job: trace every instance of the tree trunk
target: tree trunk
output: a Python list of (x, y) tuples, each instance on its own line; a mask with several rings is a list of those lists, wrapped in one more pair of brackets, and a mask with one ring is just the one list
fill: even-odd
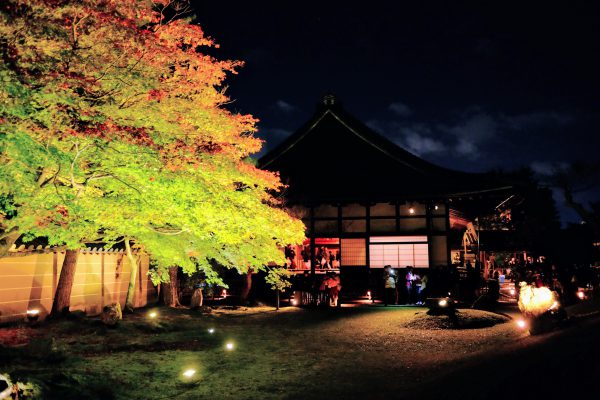
[(240, 299), (241, 304), (246, 304), (251, 290), (252, 284), (252, 271), (250, 268), (247, 273), (244, 276), (243, 285), (241, 290)]
[(276, 292), (276, 310), (279, 310), (280, 308), (280, 292), (279, 288)]
[(164, 304), (170, 307), (176, 307), (180, 306), (178, 295), (178, 279), (177, 275), (178, 271), (178, 267), (169, 267), (169, 282), (162, 283), (161, 287), (163, 294), (163, 298)]
[(69, 313), (71, 293), (75, 275), (79, 250), (66, 250), (65, 256), (62, 267), (54, 299), (50, 316), (55, 317)]
[(128, 237), (126, 238), (125, 243), (126, 250), (131, 270), (130, 277), (126, 299), (125, 307), (125, 311), (131, 313), (133, 312), (135, 307), (134, 303), (136, 286), (137, 280), (137, 275), (139, 266), (138, 264), (139, 260), (137, 256), (132, 252)]
[(0, 258), (5, 257), (9, 255), (9, 251), (12, 246), (20, 236), (20, 232), (15, 227), (9, 231), (2, 234), (0, 240)]

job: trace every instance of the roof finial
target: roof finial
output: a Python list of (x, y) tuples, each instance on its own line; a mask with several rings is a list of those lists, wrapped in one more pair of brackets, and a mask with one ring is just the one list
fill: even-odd
[(327, 93), (322, 97), (321, 101), (323, 106), (333, 106), (339, 103), (336, 97), (333, 93)]

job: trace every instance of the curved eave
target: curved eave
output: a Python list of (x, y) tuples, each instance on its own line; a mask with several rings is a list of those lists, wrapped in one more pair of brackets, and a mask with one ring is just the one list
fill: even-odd
[(463, 172), (439, 166), (429, 162), (417, 156), (402, 148), (341, 109), (335, 106), (326, 108), (319, 112), (306, 124), (258, 160), (258, 166), (262, 169), (268, 169), (274, 163), (283, 157), (299, 142), (309, 135), (324, 118), (331, 116), (342, 126), (365, 143), (405, 167), (427, 176), (438, 176), (459, 179), (479, 179), (485, 177), (485, 174)]

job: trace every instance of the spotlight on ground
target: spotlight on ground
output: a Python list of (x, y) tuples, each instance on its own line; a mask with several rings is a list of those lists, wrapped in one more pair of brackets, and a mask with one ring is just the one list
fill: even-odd
[(229, 351), (232, 351), (234, 348), (234, 344), (232, 342), (228, 342), (226, 345), (226, 349)]
[(585, 292), (581, 290), (580, 289), (577, 293), (577, 297), (581, 300), (584, 300), (585, 298)]
[(516, 325), (521, 329), (525, 329), (527, 324), (526, 325), (526, 321), (524, 319), (520, 319), (516, 321)]
[(39, 319), (40, 310), (38, 309), (28, 309), (26, 313), (27, 315), (27, 320), (31, 322), (35, 322), (36, 321)]
[(208, 333), (213, 334), (215, 331), (215, 329), (213, 328), (209, 328), (208, 331)]
[(196, 370), (194, 369), (188, 369), (184, 371), (183, 374), (184, 377), (190, 379), (188, 378), (192, 378), (196, 373)]
[(456, 310), (454, 301), (449, 297), (443, 297), (439, 298), (428, 298), (425, 303), (429, 309), (427, 312), (428, 315), (445, 315), (452, 316), (455, 314)]
[(298, 302), (297, 301), (296, 299), (291, 299), (291, 304), (292, 306), (296, 306)]
[(153, 319), (157, 318), (158, 314), (156, 311), (153, 311), (148, 313), (148, 317), (151, 319)]

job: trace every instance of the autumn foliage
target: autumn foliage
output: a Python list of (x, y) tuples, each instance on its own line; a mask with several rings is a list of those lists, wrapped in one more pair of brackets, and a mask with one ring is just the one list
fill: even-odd
[(3, 231), (16, 230), (30, 238), (43, 235), (52, 244), (76, 247), (89, 240), (115, 241), (129, 236), (160, 265), (154, 277), (158, 281), (168, 265), (181, 265), (188, 273), (202, 268), (210, 278), (218, 279), (212, 270), (212, 261), (244, 271), (249, 267), (262, 268), (270, 261), (283, 261), (279, 248), (286, 243), (296, 243), (303, 238), (303, 224), (286, 213), (279, 199), (271, 195), (282, 186), (276, 175), (256, 168), (247, 158), (261, 148), (262, 142), (254, 136), (256, 120), (251, 116), (228, 111), (224, 80), (242, 65), (240, 61), (218, 60), (206, 54), (206, 49), (217, 46), (191, 19), (186, 1), (72, 1), (10, 0), (0, 5), (0, 51), (2, 56), (0, 98), (0, 161), (2, 166), (0, 192), (5, 208), (0, 221)]

